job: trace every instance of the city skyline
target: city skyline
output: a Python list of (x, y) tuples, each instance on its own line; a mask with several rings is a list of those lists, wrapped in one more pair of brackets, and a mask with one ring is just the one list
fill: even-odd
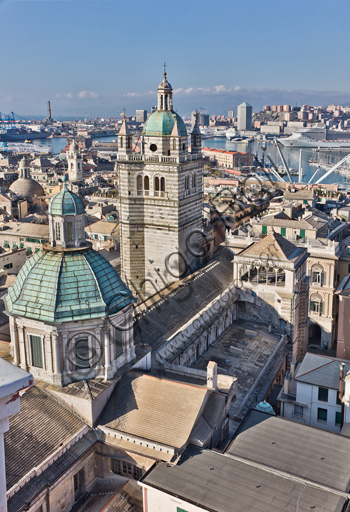
[(9, 42), (3, 55), (4, 79), (0, 86), (0, 111), (32, 115), (46, 115), (46, 101), (50, 99), (54, 115), (119, 115), (124, 105), (131, 113), (137, 108), (149, 109), (156, 101), (156, 89), (161, 79), (163, 61), (167, 60), (169, 81), (173, 84), (175, 108), (185, 116), (195, 108), (203, 108), (209, 113), (225, 113), (245, 100), (251, 103), (255, 112), (265, 104), (303, 104), (326, 105), (330, 103), (350, 104), (349, 73), (344, 63), (349, 40), (346, 21), (350, 6), (343, 0), (331, 4), (323, 0), (293, 3), (293, 9), (274, 0), (263, 4), (254, 0), (249, 6), (234, 2), (217, 1), (214, 8), (210, 1), (188, 3), (181, 1), (166, 7), (157, 0), (147, 3), (136, 1), (132, 10), (129, 3), (121, 1), (26, 1), (8, 0), (0, 3), (4, 40)]

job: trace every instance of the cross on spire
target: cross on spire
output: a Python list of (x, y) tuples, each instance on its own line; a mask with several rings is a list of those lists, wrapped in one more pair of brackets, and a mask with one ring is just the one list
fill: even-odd
[(126, 114), (126, 108), (125, 107), (121, 110), (123, 110), (122, 115), (125, 120)]
[(164, 77), (166, 77), (166, 65), (167, 67), (165, 60), (163, 65), (164, 69)]

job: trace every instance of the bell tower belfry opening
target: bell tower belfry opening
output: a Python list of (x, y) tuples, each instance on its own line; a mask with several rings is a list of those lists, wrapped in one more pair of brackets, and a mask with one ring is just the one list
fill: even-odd
[[(201, 136), (197, 125), (195, 135), (190, 139), (195, 141), (194, 147), (189, 150), (187, 129), (182, 119), (173, 109), (173, 90), (164, 69), (163, 79), (158, 88), (158, 102), (157, 109), (146, 121), (139, 141), (140, 151), (130, 151), (130, 144), (126, 139), (130, 137), (124, 120), (118, 139), (118, 162), (119, 182), (122, 277), (141, 301), (195, 270), (201, 262), (202, 226), (202, 173)], [(125, 148), (125, 142), (129, 147)]]

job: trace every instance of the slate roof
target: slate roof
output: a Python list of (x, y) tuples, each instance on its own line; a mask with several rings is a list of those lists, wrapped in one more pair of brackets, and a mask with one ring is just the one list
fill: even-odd
[(245, 255), (258, 257), (262, 259), (267, 258), (271, 259), (288, 260), (297, 259), (305, 249), (298, 247), (278, 233), (272, 232), (261, 240), (240, 252), (239, 256)]
[[(340, 371), (340, 364), (342, 360), (310, 353), (307, 353), (298, 369), (295, 379), (297, 382), (301, 382), (313, 385), (337, 390), (339, 389)], [(350, 372), (350, 363), (345, 363), (344, 374), (345, 376), (349, 370)]]
[[(262, 467), (256, 467), (246, 461), (238, 460), (229, 455), (201, 449), (190, 446), (177, 465), (160, 463), (140, 479), (147, 485), (164, 491), (177, 499), (182, 499), (198, 507), (214, 512), (239, 512), (251, 510), (256, 510), (260, 512), (308, 512), (314, 508), (319, 512), (341, 512), (347, 499), (334, 493), (305, 484), (299, 480), (284, 476)], [(186, 504), (180, 502), (178, 506), (186, 508)]]
[(53, 398), (40, 389), (34, 386), (25, 392), (20, 399), (20, 412), (10, 418), (10, 430), (4, 434), (5, 444), (6, 474), (7, 490), (15, 484), (34, 467), (41, 463), (63, 443), (67, 441), (84, 427), (85, 423), (79, 419)]
[(281, 418), (254, 410), (249, 413), (249, 424), (245, 423), (237, 436), (230, 445), (226, 452), (288, 473), (303, 478), (328, 486), (343, 492), (348, 492), (350, 481), (350, 438)]
[(90, 248), (77, 251), (39, 251), (30, 258), (21, 269), (14, 284), (8, 290), (5, 300), (6, 308), (9, 314), (49, 322), (59, 322), (95, 318), (113, 314), (134, 302), (131, 292), (121, 279), (118, 273), (106, 259), (97, 252)]
[(206, 266), (188, 278), (183, 279), (181, 284), (163, 298), (154, 304), (141, 315), (137, 317), (134, 329), (134, 339), (136, 344), (145, 343), (149, 344), (154, 351), (160, 348), (166, 341), (171, 336), (183, 325), (187, 322), (226, 289), (233, 279), (233, 265), (232, 263), (233, 255), (229, 250), (225, 248), (213, 258), (209, 262)]
[(130, 371), (124, 375), (114, 391), (99, 421), (99, 425), (148, 440), (161, 443), (170, 447), (181, 448), (188, 440), (194, 425), (198, 417), (207, 393), (206, 388), (176, 382)]

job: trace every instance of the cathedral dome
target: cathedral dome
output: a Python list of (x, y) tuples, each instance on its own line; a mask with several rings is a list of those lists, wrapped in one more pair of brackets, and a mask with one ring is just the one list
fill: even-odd
[(60, 251), (52, 251), (42, 250), (34, 254), (26, 263), (19, 272), (15, 282), (9, 289), (5, 300), (7, 312), (11, 315), (28, 318), (45, 322), (65, 322), (105, 317), (116, 313), (134, 302), (133, 294), (121, 279), (118, 273), (102, 255), (88, 247), (80, 250)]
[(84, 206), (82, 200), (75, 194), (68, 190), (64, 176), (64, 184), (62, 190), (54, 196), (51, 200), (49, 204), (48, 210), (48, 214), (61, 216), (70, 215), (78, 215), (84, 213)]
[(34, 196), (34, 195), (39, 196), (44, 196), (45, 194), (43, 189), (41, 185), (37, 182), (31, 178), (19, 178), (11, 184), (10, 188), (9, 186), (10, 191), (17, 195), (21, 195), (26, 198), (30, 198)]
[(157, 110), (149, 117), (144, 126), (142, 133), (143, 136), (170, 136), (172, 132), (173, 128), (175, 124), (175, 118), (177, 121), (179, 133), (183, 136), (187, 136), (187, 130), (185, 125), (182, 119), (176, 112), (168, 110)]

